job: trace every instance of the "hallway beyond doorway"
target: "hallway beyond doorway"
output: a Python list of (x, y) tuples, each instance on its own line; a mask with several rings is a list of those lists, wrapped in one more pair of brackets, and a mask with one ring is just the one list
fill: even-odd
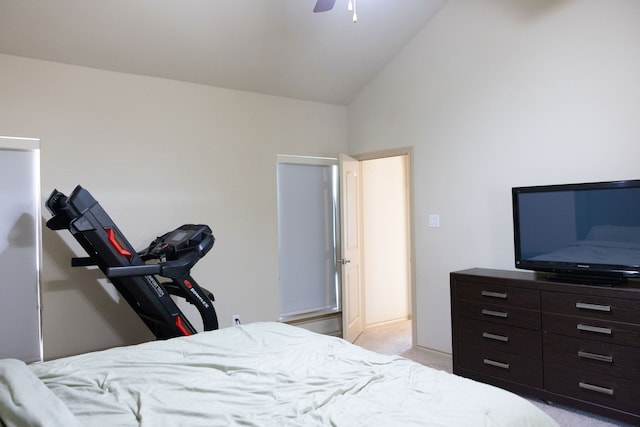
[(364, 332), (356, 339), (355, 344), (366, 349), (389, 355), (398, 355), (412, 348), (411, 329), (411, 319), (406, 319), (374, 326), (366, 328)]

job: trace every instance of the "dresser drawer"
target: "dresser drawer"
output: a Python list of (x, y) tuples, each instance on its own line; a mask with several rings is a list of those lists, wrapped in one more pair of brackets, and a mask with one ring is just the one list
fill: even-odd
[(460, 341), (468, 345), (483, 347), (519, 355), (535, 358), (540, 358), (542, 354), (542, 349), (540, 332), (538, 331), (476, 320), (464, 318), (460, 318), (458, 324), (458, 337)]
[(493, 284), (487, 284), (471, 282), (458, 282), (456, 289), (456, 298), (477, 301), (481, 301), (493, 304), (503, 305), (534, 310), (540, 310), (540, 292), (536, 290), (512, 287)]
[(528, 385), (532, 387), (541, 388), (543, 378), (541, 361), (534, 359), (481, 347), (467, 346), (459, 351), (459, 363), (461, 367), (516, 383)]
[(638, 383), (620, 378), (568, 368), (564, 366), (549, 365), (545, 364), (544, 375), (545, 390), (568, 396), (636, 414), (640, 413), (640, 399), (638, 393)]
[(628, 380), (640, 382), (640, 348), (634, 348), (595, 341), (550, 334), (545, 334), (543, 342), (545, 363), (555, 364), (591, 372), (597, 372), (602, 374), (620, 377)]
[(476, 302), (465, 300), (461, 300), (457, 302), (457, 312), (459, 316), (506, 325), (526, 328), (534, 330), (540, 330), (541, 324), (541, 317), (539, 311), (535, 311), (516, 308), (508, 306), (498, 305), (482, 302)]
[(636, 300), (628, 300), (617, 298), (594, 297), (594, 296), (572, 294), (568, 293), (543, 291), (542, 294), (542, 311), (546, 312), (605, 320), (619, 322), (640, 324), (640, 301)]
[(543, 313), (542, 318), (543, 329), (545, 333), (564, 335), (593, 340), (634, 347), (640, 347), (640, 325), (636, 324), (621, 323), (589, 318), (582, 318), (557, 314)]

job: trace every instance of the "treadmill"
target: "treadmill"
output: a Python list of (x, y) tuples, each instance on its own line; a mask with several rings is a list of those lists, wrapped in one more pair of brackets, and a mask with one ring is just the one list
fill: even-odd
[(51, 230), (68, 229), (87, 253), (88, 257), (72, 258), (72, 266), (98, 266), (158, 340), (195, 334), (196, 330), (176, 304), (172, 295), (182, 298), (196, 307), (202, 319), (204, 331), (218, 329), (218, 320), (213, 304), (214, 298), (211, 292), (199, 286), (189, 273), (191, 269), (213, 246), (215, 239), (210, 228), (201, 224), (185, 224), (154, 239), (146, 249), (136, 252), (106, 212), (87, 190), (78, 185), (68, 197), (56, 189), (52, 192), (45, 204), (53, 216), (45, 224)]

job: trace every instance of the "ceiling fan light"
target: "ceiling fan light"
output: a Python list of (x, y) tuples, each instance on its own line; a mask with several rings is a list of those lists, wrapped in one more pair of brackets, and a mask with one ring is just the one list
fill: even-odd
[(353, 11), (353, 0), (349, 0), (348, 5), (348, 11)]
[(353, 11), (353, 15), (352, 18), (353, 23), (357, 23), (357, 8), (356, 1), (358, 0), (349, 0), (349, 3), (350, 11), (352, 10)]

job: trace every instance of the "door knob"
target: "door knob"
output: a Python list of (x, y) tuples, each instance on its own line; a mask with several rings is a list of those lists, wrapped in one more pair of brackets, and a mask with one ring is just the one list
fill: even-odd
[(338, 263), (344, 265), (351, 262), (349, 259), (343, 258), (341, 258), (337, 260)]

